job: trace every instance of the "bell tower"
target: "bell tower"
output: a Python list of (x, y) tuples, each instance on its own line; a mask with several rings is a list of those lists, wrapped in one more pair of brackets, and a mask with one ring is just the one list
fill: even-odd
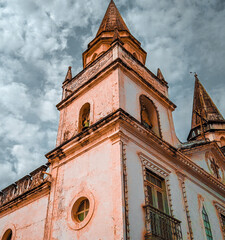
[(95, 38), (88, 44), (88, 48), (83, 54), (83, 64), (84, 68), (86, 67), (105, 52), (110, 48), (114, 41), (120, 39), (122, 44), (124, 48), (128, 51), (137, 59), (142, 63), (145, 64), (146, 57), (147, 53), (142, 49), (139, 41), (135, 39), (133, 35), (130, 32), (119, 12), (113, 0), (111, 0), (107, 10), (97, 33)]
[(195, 86), (193, 103), (192, 122), (191, 130), (188, 137), (188, 141), (194, 140), (198, 140), (203, 139), (211, 141), (217, 141), (221, 147), (225, 147), (225, 121), (223, 117), (205, 89), (198, 78), (197, 74), (195, 74)]
[[(140, 239), (145, 231), (144, 213), (142, 206), (146, 204), (143, 185), (143, 169), (139, 155), (142, 146), (153, 151), (163, 152), (173, 146), (177, 146), (179, 142), (175, 134), (172, 115), (176, 106), (168, 99), (168, 86), (160, 69), (156, 75), (145, 67), (146, 53), (142, 48), (140, 42), (133, 37), (121, 16), (114, 2), (110, 1), (108, 8), (95, 38), (88, 44), (88, 48), (83, 54), (83, 70), (73, 78), (71, 67), (69, 67), (63, 86), (62, 100), (57, 106), (60, 116), (56, 148), (50, 152), (46, 156), (51, 164), (51, 172), (53, 181), (50, 195), (51, 203), (49, 208), (45, 239), (57, 239), (62, 236), (66, 239), (129, 239), (129, 235), (133, 235), (132, 239)], [(138, 200), (133, 193), (135, 184), (131, 184), (134, 179), (138, 179), (140, 187), (136, 190), (140, 193), (137, 214), (133, 203)], [(166, 202), (156, 205), (168, 212), (168, 208)], [(137, 164), (136, 171), (132, 168), (133, 163)]]

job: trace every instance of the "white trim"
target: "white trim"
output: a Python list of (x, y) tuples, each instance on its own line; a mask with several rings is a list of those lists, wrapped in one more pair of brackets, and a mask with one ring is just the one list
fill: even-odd
[(157, 163), (153, 160), (148, 157), (142, 153), (138, 153), (139, 156), (141, 160), (143, 165), (148, 168), (155, 173), (165, 179), (167, 177), (168, 177), (171, 172), (158, 163)]

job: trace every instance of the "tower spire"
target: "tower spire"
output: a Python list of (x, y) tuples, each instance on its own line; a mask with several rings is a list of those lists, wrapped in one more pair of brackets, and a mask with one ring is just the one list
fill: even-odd
[(143, 64), (145, 64), (147, 54), (141, 47), (141, 43), (131, 34), (122, 17), (113, 0), (111, 0), (109, 4), (105, 14), (95, 38), (88, 44), (88, 48), (83, 54), (83, 66), (84, 68), (91, 64), (91, 63), (95, 61), (102, 55), (111, 47), (115, 47), (116, 43), (121, 45), (139, 61)]
[(225, 123), (225, 121), (223, 117), (216, 106), (207, 92), (201, 83), (199, 79), (197, 74), (195, 72), (195, 86), (193, 103), (192, 120), (191, 131), (189, 135), (188, 140), (191, 140), (193, 136), (191, 136), (193, 131), (199, 128), (201, 135), (205, 135), (205, 131), (209, 130), (210, 126), (211, 126), (210, 123)]
[(102, 32), (109, 31), (114, 31), (114, 29), (117, 29), (119, 31), (128, 31), (129, 33), (129, 30), (119, 12), (113, 0), (110, 1), (110, 2), (107, 10), (100, 26), (96, 36), (100, 35)]

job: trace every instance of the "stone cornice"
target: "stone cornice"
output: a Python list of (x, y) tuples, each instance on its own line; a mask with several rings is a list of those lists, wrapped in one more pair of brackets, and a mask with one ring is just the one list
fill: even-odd
[(182, 147), (184, 148), (180, 147), (179, 149), (181, 152), (189, 154), (190, 152), (190, 154), (192, 153), (201, 151), (206, 149), (207, 147), (208, 149), (208, 146), (213, 144), (213, 142), (204, 142), (204, 143), (197, 145), (198, 144), (188, 147)]
[[(162, 80), (158, 78), (148, 69), (140, 62), (135, 58), (122, 46), (118, 43), (116, 43), (97, 60), (95, 61), (75, 77), (71, 80), (64, 83), (63, 88), (67, 92), (69, 92), (69, 95), (65, 94), (64, 90), (62, 101), (56, 106), (60, 110), (66, 106), (75, 98), (77, 93), (86, 86), (88, 85), (103, 74), (107, 73), (112, 68), (118, 67), (118, 63), (134, 74), (146, 85), (150, 88), (172, 108), (176, 108), (176, 105), (170, 101), (166, 95), (165, 96), (164, 90), (159, 90), (162, 88), (167, 87), (167, 83)], [(124, 54), (119, 54), (117, 57), (113, 56), (113, 48), (117, 48), (121, 48)], [(155, 79), (155, 83), (151, 79)]]
[(123, 67), (127, 70), (129, 71), (142, 81), (146, 86), (154, 91), (159, 97), (160, 98), (164, 100), (164, 101), (170, 108), (175, 109), (176, 107), (176, 105), (172, 102), (163, 94), (159, 91), (137, 72), (128, 66), (122, 59), (118, 58), (115, 60), (100, 71), (94, 76), (87, 81), (82, 85), (73, 91), (71, 90), (70, 89), (71, 93), (58, 104), (56, 106), (59, 111), (71, 103), (77, 96), (80, 90), (86, 87), (99, 77), (104, 74), (105, 74), (110, 70), (113, 68), (118, 68), (119, 66)]
[(208, 150), (209, 144), (211, 148), (215, 148), (217, 151), (217, 152), (223, 160), (225, 163), (225, 156), (218, 145), (216, 141), (211, 141), (213, 142), (205, 142), (205, 143), (200, 145), (196, 145), (192, 147), (188, 148), (179, 148), (179, 150), (183, 153), (188, 155), (194, 153), (201, 151), (203, 151)]
[(225, 194), (225, 185), (210, 174), (207, 172), (202, 168), (196, 164), (189, 158), (181, 152), (178, 149), (177, 154), (177, 160), (181, 161), (179, 162), (181, 163), (193, 172), (194, 172), (196, 176), (198, 176), (202, 178), (207, 182), (211, 184), (212, 187), (214, 185), (218, 190), (222, 190), (224, 196)]
[(88, 142), (88, 136), (98, 130), (98, 131), (106, 125), (109, 126), (112, 121), (115, 125), (115, 122), (120, 121), (124, 124), (129, 125), (129, 127), (133, 129), (132, 131), (135, 136), (138, 133), (144, 136), (148, 137), (149, 141), (157, 145), (160, 149), (168, 154), (174, 162), (183, 169), (183, 168), (197, 178), (200, 178), (206, 185), (210, 185), (212, 189), (218, 189), (222, 195), (225, 195), (225, 185), (218, 180), (192, 161), (192, 160), (179, 150), (172, 146), (156, 135), (150, 130), (144, 127), (140, 122), (130, 115), (123, 110), (119, 109), (93, 125), (85, 131), (80, 133), (58, 147), (47, 154), (46, 155), (50, 162), (54, 161), (59, 158), (57, 155), (58, 151), (62, 157), (62, 153), (66, 155), (65, 149), (67, 148), (67, 145), (75, 144), (80, 141), (83, 137), (87, 137), (86, 142)]
[(21, 202), (25, 199), (28, 199), (34, 195), (35, 195), (47, 189), (49, 189), (51, 180), (49, 176), (45, 178), (45, 173), (43, 173), (47, 170), (48, 166), (47, 165), (43, 165), (26, 176), (19, 180), (15, 183), (7, 187), (0, 192), (0, 213), (4, 211), (9, 208), (11, 208), (15, 205), (19, 204)]

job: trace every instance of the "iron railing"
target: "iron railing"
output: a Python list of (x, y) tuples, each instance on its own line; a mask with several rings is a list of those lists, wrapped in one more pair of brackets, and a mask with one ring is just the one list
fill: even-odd
[(146, 230), (145, 239), (148, 240), (182, 240), (181, 222), (178, 220), (168, 215), (149, 205), (145, 206), (146, 215), (145, 220), (146, 218)]

